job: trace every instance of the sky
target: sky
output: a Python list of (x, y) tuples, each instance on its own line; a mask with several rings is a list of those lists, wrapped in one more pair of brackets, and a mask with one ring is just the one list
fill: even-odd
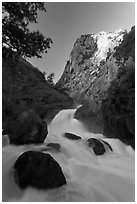
[(39, 30), (45, 37), (49, 37), (54, 41), (47, 53), (42, 55), (42, 59), (34, 58), (28, 59), (31, 64), (36, 67), (40, 69), (40, 71), (47, 73), (47, 77), (51, 73), (55, 73), (55, 77), (54, 82), (57, 82), (61, 76), (64, 70), (67, 60), (68, 60), (74, 44), (77, 38), (84, 34), (96, 33), (100, 31), (105, 31), (112, 32), (119, 29), (125, 29), (130, 30), (135, 24), (135, 2), (49, 2), (45, 3), (47, 11), (46, 12), (40, 12), (38, 18), (38, 24), (31, 24), (30, 27), (31, 30)]

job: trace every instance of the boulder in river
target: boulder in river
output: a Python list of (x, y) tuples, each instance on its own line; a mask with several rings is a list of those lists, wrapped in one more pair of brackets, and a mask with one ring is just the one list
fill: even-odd
[(19, 157), (16, 161), (14, 167), (14, 175), (15, 183), (22, 189), (24, 189), (30, 186), (33, 187), (40, 189), (51, 189), (59, 187), (65, 184), (66, 184), (66, 180), (60, 166), (54, 159), (50, 154), (46, 154), (41, 152), (33, 151), (29, 151), (25, 152), (21, 155)]
[(87, 140), (88, 146), (92, 148), (95, 154), (99, 156), (99, 155), (103, 155), (105, 153), (105, 149), (103, 144), (97, 139), (93, 138), (90, 138)]
[(52, 149), (54, 149), (54, 150), (59, 152), (60, 150), (60, 144), (56, 143), (48, 143), (47, 146)]
[(65, 133), (64, 136), (65, 137), (72, 140), (80, 140), (81, 138), (81, 137), (71, 133)]
[(107, 142), (103, 140), (99, 140), (106, 145), (109, 149), (110, 151), (114, 151), (113, 150), (110, 144)]

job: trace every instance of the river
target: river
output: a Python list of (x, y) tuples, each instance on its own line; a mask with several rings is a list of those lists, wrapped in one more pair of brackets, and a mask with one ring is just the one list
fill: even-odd
[[(94, 134), (87, 131), (81, 122), (73, 118), (76, 109), (71, 109), (69, 110), (63, 110), (59, 112), (48, 126), (48, 132), (49, 132), (44, 144), (38, 145), (24, 145), (20, 146), (8, 145), (2, 148), (2, 201), (13, 202), (86, 202), (130, 202), (135, 201), (135, 152), (131, 147), (124, 144), (118, 139), (105, 138), (102, 134)], [(45, 144), (51, 142), (55, 142), (59, 143), (61, 147), (61, 151), (59, 152), (49, 150), (45, 151), (51, 155), (60, 165), (67, 180), (67, 184), (57, 189), (49, 190), (38, 190), (30, 187), (23, 191), (22, 191), (15, 185), (12, 174), (12, 167), (19, 155), (28, 150), (33, 149), (38, 150), (44, 146)], [(108, 149), (104, 155), (96, 156), (91, 148), (89, 148), (86, 142), (88, 138), (100, 138), (107, 142), (111, 145), (113, 152)], [(64, 132), (67, 132), (76, 134), (82, 138), (81, 140), (71, 140), (63, 136)]]

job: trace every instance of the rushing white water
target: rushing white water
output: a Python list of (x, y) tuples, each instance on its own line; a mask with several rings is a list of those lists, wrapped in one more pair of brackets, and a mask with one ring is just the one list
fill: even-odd
[[(38, 202), (42, 201), (51, 202), (57, 201), (58, 202), (62, 201), (66, 202), (128, 202), (135, 201), (135, 155), (134, 151), (131, 147), (124, 144), (117, 139), (109, 139), (100, 134), (95, 134), (87, 132), (82, 124), (77, 120), (73, 118), (75, 110), (64, 110), (59, 112), (48, 127), (49, 133), (43, 145), (34, 145), (14, 146), (10, 145), (3, 147), (3, 172), (2, 170), (3, 177), (2, 181), (3, 185), (3, 201), (23, 201)], [(48, 142), (56, 142), (60, 144), (61, 148), (61, 152), (57, 152), (50, 150), (45, 151), (50, 153), (60, 165), (67, 180), (67, 184), (57, 189), (51, 190), (39, 190), (28, 187), (25, 191), (21, 191), (15, 184), (12, 175), (12, 167), (15, 161), (21, 153), (30, 149), (34, 149), (37, 150), (41, 148)], [(101, 138), (112, 146), (113, 152), (108, 150), (104, 155), (98, 156), (95, 155), (91, 148), (87, 147), (86, 139), (93, 138)], [(62, 136), (64, 132), (74, 133), (81, 136), (82, 140), (70, 140)]]

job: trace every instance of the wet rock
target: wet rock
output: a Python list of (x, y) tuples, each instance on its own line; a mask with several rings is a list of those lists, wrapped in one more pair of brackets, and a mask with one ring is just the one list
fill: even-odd
[(60, 145), (57, 143), (49, 143), (47, 144), (43, 143), (43, 144), (39, 146), (40, 145), (36, 146), (35, 146), (30, 150), (35, 151), (43, 151), (43, 152), (51, 150), (50, 151), (60, 152)]
[(33, 151), (28, 151), (19, 156), (19, 157), (16, 161), (14, 167), (14, 174), (15, 183), (22, 189), (24, 189), (30, 186), (33, 187), (40, 189), (50, 189), (59, 187), (65, 184), (66, 184), (66, 180), (60, 166), (54, 159), (50, 154), (45, 154), (41, 152)]
[(65, 137), (72, 140), (80, 140), (81, 138), (81, 137), (71, 133), (65, 133), (64, 136)]
[(9, 134), (10, 139), (10, 143), (18, 145), (25, 144), (39, 143), (43, 143), (48, 133), (47, 127), (47, 123), (44, 121), (42, 121), (38, 114), (33, 110), (31, 109), (27, 111), (24, 111), (18, 118), (16, 125), (15, 131), (11, 134)]
[(47, 146), (57, 151), (60, 151), (60, 144), (56, 143), (48, 143)]
[(112, 152), (113, 150), (110, 144), (107, 142), (103, 140), (99, 140), (106, 145)]
[(87, 140), (88, 146), (91, 147), (96, 155), (103, 155), (105, 153), (105, 149), (102, 143), (98, 140), (94, 138), (91, 138)]

